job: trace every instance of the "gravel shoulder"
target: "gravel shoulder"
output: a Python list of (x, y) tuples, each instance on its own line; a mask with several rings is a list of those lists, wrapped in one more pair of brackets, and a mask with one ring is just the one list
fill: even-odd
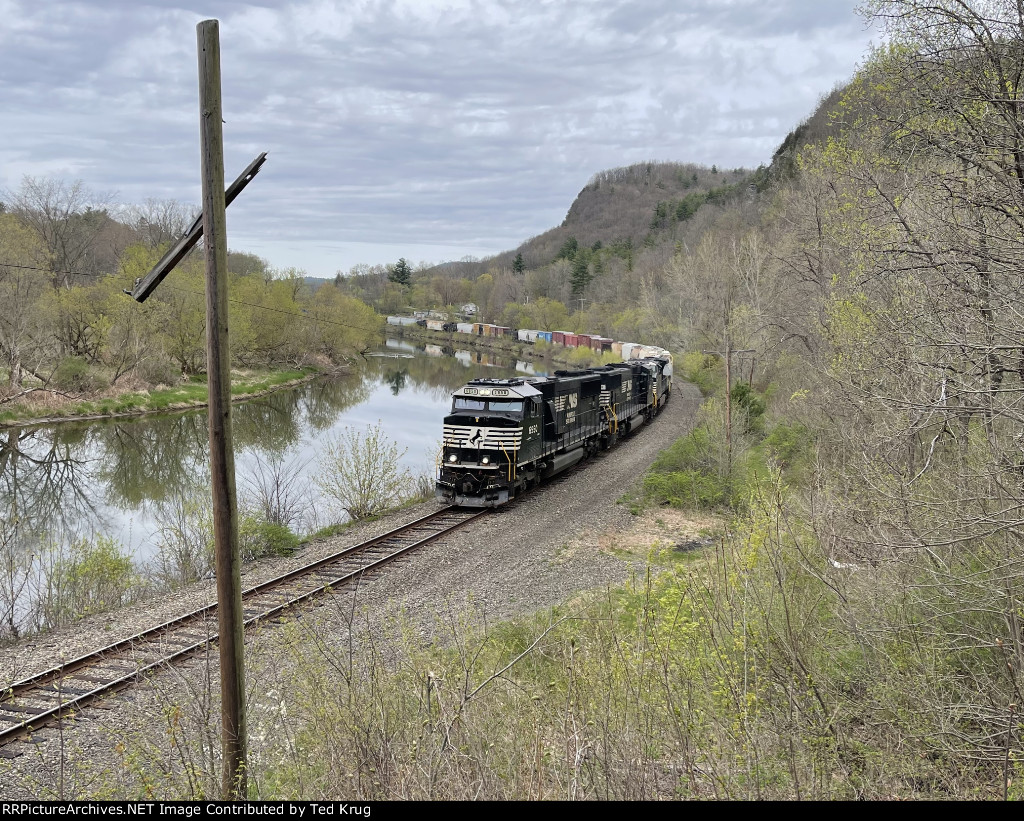
[[(455, 613), (468, 607), (492, 621), (529, 613), (564, 602), (580, 592), (623, 583), (654, 541), (684, 541), (695, 538), (708, 521), (693, 520), (669, 510), (635, 517), (621, 501), (661, 451), (690, 429), (701, 399), (696, 387), (679, 381), (671, 400), (654, 423), (558, 480), (386, 568), (357, 594), (362, 617), (382, 621), (400, 614), (428, 639), (440, 613)], [(214, 686), (219, 677), (215, 656), (209, 666), (201, 661), (191, 664), (189, 673), (169, 671), (105, 701), (100, 708), (90, 708), (65, 728), (40, 730), (30, 743), (16, 744), (0, 756), (0, 799), (65, 798), (93, 794), (124, 763), (111, 741), (112, 734), (161, 722), (168, 688)], [(0, 686), (112, 641), (204, 606), (216, 597), (212, 582), (206, 582), (123, 610), (86, 620), (72, 628), (40, 636), (0, 650)], [(292, 558), (260, 561), (244, 569), (244, 588), (420, 517), (440, 506), (433, 501), (349, 528), (335, 537), (309, 544)], [(260, 655), (273, 647), (275, 629), (270, 626), (246, 643), (260, 642)], [(264, 692), (273, 682), (260, 683), (258, 672), (247, 681), (251, 693)], [(339, 636), (347, 633), (343, 608), (336, 608)]]

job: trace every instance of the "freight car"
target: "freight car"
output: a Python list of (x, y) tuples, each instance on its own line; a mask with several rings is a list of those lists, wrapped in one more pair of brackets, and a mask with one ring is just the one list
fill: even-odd
[(404, 326), (413, 326), (426, 327), (427, 323), (425, 319), (401, 316), (387, 316), (386, 321), (387, 325)]
[(667, 355), (576, 371), (558, 371), (551, 377), (473, 380), (453, 394), (452, 411), (444, 420), (443, 446), (436, 487), (436, 497), (448, 503), (472, 507), (496, 507), (616, 441), (653, 418), (670, 397), (672, 386), (672, 360)]

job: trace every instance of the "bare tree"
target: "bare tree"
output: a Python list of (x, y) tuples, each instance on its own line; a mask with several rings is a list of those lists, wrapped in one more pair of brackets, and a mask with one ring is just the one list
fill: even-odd
[(243, 505), (255, 508), (265, 521), (286, 526), (290, 526), (301, 520), (310, 506), (309, 491), (309, 481), (304, 476), (306, 461), (293, 460), (286, 463), (278, 453), (271, 453), (267, 460), (257, 456), (253, 472), (243, 477)]
[(21, 386), (23, 373), (26, 369), (32, 371), (38, 367), (37, 356), (45, 347), (44, 342), (49, 335), (44, 329), (38, 306), (39, 298), (47, 286), (45, 273), (33, 269), (33, 263), (41, 249), (31, 230), (20, 224), (15, 216), (0, 215), (0, 355), (7, 367), (10, 392), (17, 392)]
[(109, 219), (106, 213), (111, 197), (90, 192), (80, 180), (69, 184), (62, 180), (25, 176), (18, 190), (5, 192), (4, 197), (11, 210), (39, 234), (45, 255), (39, 262), (51, 272), (54, 284), (69, 288), (71, 280), (68, 272), (78, 271), (88, 256), (94, 241)]
[(148, 198), (142, 205), (131, 205), (124, 208), (123, 216), (128, 225), (136, 231), (142, 241), (147, 247), (156, 248), (175, 241), (182, 236), (196, 216), (190, 207), (178, 201), (170, 199), (163, 200)]

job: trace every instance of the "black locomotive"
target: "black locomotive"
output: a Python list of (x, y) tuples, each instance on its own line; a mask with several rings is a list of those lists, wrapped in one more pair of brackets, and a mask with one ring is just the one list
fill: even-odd
[(543, 480), (570, 467), (589, 454), (605, 448), (652, 418), (670, 398), (672, 383), (672, 360), (667, 355), (576, 371), (557, 371), (553, 377), (473, 380), (453, 394), (452, 412), (444, 419), (443, 449), (436, 487), (436, 496), (446, 502), (471, 507), (498, 507)]

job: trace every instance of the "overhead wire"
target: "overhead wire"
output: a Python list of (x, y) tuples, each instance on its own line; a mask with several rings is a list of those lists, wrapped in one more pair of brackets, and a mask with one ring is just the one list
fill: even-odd
[[(305, 312), (301, 313), (231, 298), (227, 298), (229, 303), (251, 307), (263, 310), (297, 317), (309, 321), (316, 322), (369, 332), (373, 332), (379, 329), (312, 316)], [(117, 275), (108, 272), (98, 273), (76, 271), (54, 270), (37, 266), (14, 264), (0, 261), (0, 267), (39, 271), (56, 275), (62, 275), (88, 277), (106, 277)], [(170, 284), (165, 281), (162, 286), (169, 289), (205, 297), (205, 292)]]

